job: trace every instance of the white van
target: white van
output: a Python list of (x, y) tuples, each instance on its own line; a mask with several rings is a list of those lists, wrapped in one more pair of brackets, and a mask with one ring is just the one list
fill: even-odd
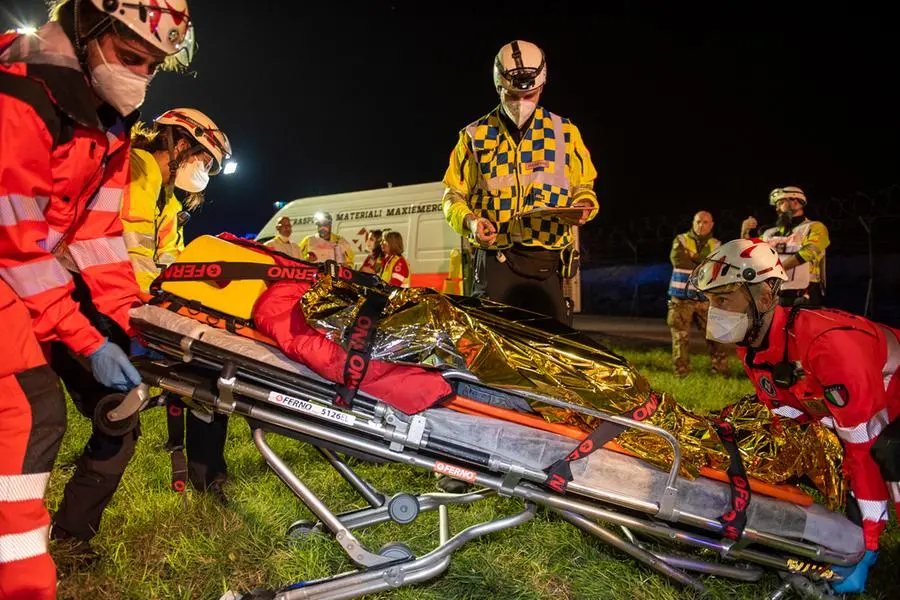
[(291, 220), (293, 229), (291, 240), (298, 243), (308, 235), (317, 233), (313, 219), (316, 212), (325, 211), (332, 215), (334, 232), (347, 239), (355, 250), (355, 266), (360, 267), (367, 254), (365, 239), (368, 231), (374, 229), (397, 231), (403, 236), (405, 250), (404, 254), (410, 265), (411, 285), (415, 287), (430, 287), (442, 291), (449, 268), (450, 251), (461, 247), (462, 239), (447, 224), (440, 205), (445, 186), (440, 182), (434, 182), (304, 198), (289, 202), (274, 215), (258, 234), (257, 240), (264, 242), (276, 235), (275, 226), (280, 217), (288, 216)]
[[(326, 211), (332, 215), (334, 232), (347, 239), (355, 250), (355, 267), (360, 267), (367, 254), (365, 246), (366, 233), (373, 229), (400, 231), (404, 241), (405, 255), (410, 265), (411, 286), (443, 290), (449, 267), (451, 251), (462, 247), (462, 238), (451, 229), (444, 218), (441, 201), (445, 187), (442, 182), (434, 182), (297, 199), (280, 208), (258, 234), (257, 241), (265, 242), (276, 235), (275, 225), (281, 217), (288, 216), (292, 223), (292, 241), (299, 243), (305, 236), (317, 233), (313, 221), (316, 211)], [(580, 312), (580, 272), (575, 278), (563, 280), (564, 294), (573, 300), (575, 312)], [(578, 244), (578, 228), (575, 228), (575, 243)]]

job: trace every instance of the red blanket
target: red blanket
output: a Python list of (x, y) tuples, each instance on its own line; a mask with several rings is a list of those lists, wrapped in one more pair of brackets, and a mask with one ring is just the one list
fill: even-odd
[[(276, 341), (283, 352), (292, 359), (308, 367), (318, 375), (336, 383), (342, 383), (347, 353), (340, 345), (329, 340), (325, 335), (308, 324), (303, 314), (299, 300), (312, 284), (304, 282), (285, 281), (272, 284), (257, 301), (253, 311), (253, 318), (258, 330)], [(431, 406), (438, 401), (451, 395), (452, 389), (438, 372), (424, 368), (371, 360), (359, 389), (408, 414), (419, 412)], [(272, 253), (263, 246), (240, 240), (242, 244), (264, 253), (271, 254), (279, 264), (289, 266), (296, 263), (286, 256)], [(221, 234), (222, 239), (236, 240), (231, 236)]]

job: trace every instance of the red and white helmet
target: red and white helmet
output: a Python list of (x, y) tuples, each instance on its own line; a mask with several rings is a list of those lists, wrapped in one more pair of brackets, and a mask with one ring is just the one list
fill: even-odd
[(232, 151), (229, 140), (223, 131), (221, 131), (211, 119), (199, 110), (188, 108), (179, 108), (166, 111), (153, 121), (158, 125), (168, 125), (183, 128), (214, 157), (215, 163), (210, 170), (209, 175), (215, 175), (221, 171), (224, 161), (232, 156)]
[(700, 291), (705, 292), (733, 284), (754, 284), (773, 279), (786, 281), (787, 277), (778, 255), (774, 248), (766, 242), (758, 239), (737, 239), (723, 244), (706, 258), (704, 262), (695, 269), (690, 279), (691, 285)]
[(91, 0), (94, 7), (101, 12), (119, 21), (139, 36), (168, 55), (173, 56), (183, 65), (189, 64), (192, 57), (194, 46), (194, 32), (186, 0)]
[(771, 191), (769, 197), (770, 206), (777, 206), (780, 201), (784, 199), (795, 200), (799, 201), (805, 207), (807, 203), (807, 199), (802, 189), (795, 186), (789, 186), (782, 188), (776, 188)]
[(501, 88), (516, 94), (523, 94), (541, 88), (547, 81), (547, 70), (543, 51), (533, 43), (521, 40), (515, 40), (503, 46), (498, 53), (495, 59), (493, 69), (493, 78), (495, 87), (499, 93)]

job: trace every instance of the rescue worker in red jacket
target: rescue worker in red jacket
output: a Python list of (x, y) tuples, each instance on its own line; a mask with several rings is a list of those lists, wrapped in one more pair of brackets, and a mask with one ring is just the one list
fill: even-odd
[(122, 237), (119, 205), (128, 179), (130, 126), (152, 75), (166, 59), (190, 47), (190, 21), (185, 0), (170, 0), (164, 8), (99, 0), (63, 0), (54, 9), (52, 20), (32, 35), (0, 35), (0, 318), (5, 335), (0, 350), (0, 597), (29, 600), (55, 598), (55, 567), (47, 551), (49, 520), (43, 496), (66, 424), (66, 405), (55, 369), (46, 363), (47, 344), (58, 341), (87, 365), (98, 384), (125, 391), (140, 383), (140, 376), (128, 360), (129, 309), (138, 303), (138, 289)]
[(709, 298), (707, 337), (723, 343), (738, 343), (738, 353), (762, 403), (779, 416), (804, 421), (818, 421), (834, 430), (844, 447), (844, 471), (849, 480), (853, 504), (858, 507), (867, 550), (864, 558), (854, 567), (834, 567), (845, 579), (833, 587), (838, 592), (863, 592), (868, 570), (877, 560), (880, 535), (888, 519), (888, 499), (892, 499), (900, 510), (900, 377), (896, 374), (900, 363), (900, 331), (842, 311), (804, 306), (779, 307), (778, 295), (781, 284), (788, 279), (774, 247), (759, 239), (730, 241), (711, 254), (692, 274), (692, 283)]

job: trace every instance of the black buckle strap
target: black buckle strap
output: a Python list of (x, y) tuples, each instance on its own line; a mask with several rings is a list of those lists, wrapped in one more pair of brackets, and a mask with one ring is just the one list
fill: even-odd
[(712, 424), (729, 455), (730, 463), (726, 472), (728, 476), (731, 495), (730, 503), (731, 509), (717, 519), (723, 526), (723, 537), (732, 540), (739, 540), (742, 536), (747, 523), (747, 511), (751, 498), (751, 492), (745, 469), (735, 437), (735, 430), (732, 424), (724, 421), (712, 420)]
[(327, 260), (322, 265), (324, 273), (335, 279), (369, 288), (379, 289), (384, 287), (384, 282), (376, 275), (355, 270), (340, 264), (333, 260)]
[[(571, 470), (571, 463), (584, 458), (594, 452), (626, 430), (625, 426), (603, 420), (582, 443), (564, 458), (557, 461), (544, 470), (548, 475), (546, 485), (555, 491), (564, 494), (573, 477)], [(652, 416), (657, 410), (659, 406), (659, 397), (655, 392), (651, 392), (646, 402), (622, 416), (635, 421), (642, 421)]]
[(170, 265), (154, 280), (150, 287), (151, 294), (157, 294), (163, 283), (177, 281), (223, 281), (246, 280), (314, 282), (320, 273), (320, 266), (307, 263), (287, 266), (279, 265), (270, 265), (247, 262), (221, 262), (177, 262)]
[(388, 297), (379, 293), (372, 293), (367, 295), (360, 308), (352, 325), (345, 333), (345, 341), (348, 345), (348, 350), (344, 368), (344, 383), (337, 386), (337, 395), (334, 401), (336, 405), (345, 408), (351, 408), (353, 400), (361, 384), (367, 370), (373, 348), (377, 324), (388, 302)]

